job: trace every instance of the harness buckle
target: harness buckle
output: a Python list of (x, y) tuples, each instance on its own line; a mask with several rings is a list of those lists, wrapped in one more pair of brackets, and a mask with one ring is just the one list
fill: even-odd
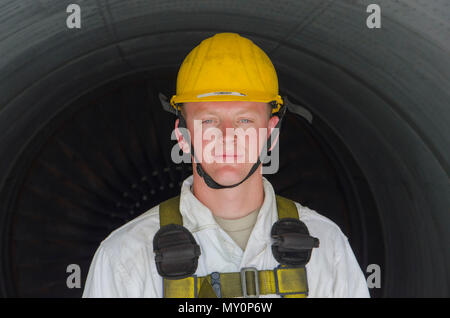
[[(247, 268), (242, 268), (240, 272), (241, 278), (241, 283), (243, 295), (244, 298), (259, 298), (260, 294), (259, 283), (258, 272), (256, 268), (254, 267), (245, 267)], [(246, 272), (253, 272), (255, 277), (255, 290), (256, 294), (254, 295), (249, 295), (247, 292), (247, 287)]]
[[(299, 294), (303, 294), (308, 297), (308, 286), (306, 268), (302, 267), (293, 266), (279, 265), (273, 270), (275, 279), (276, 294), (282, 297)], [(293, 280), (298, 284), (295, 284), (295, 289), (293, 289)]]

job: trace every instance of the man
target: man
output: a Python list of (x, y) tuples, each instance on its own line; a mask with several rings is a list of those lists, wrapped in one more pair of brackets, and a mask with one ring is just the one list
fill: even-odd
[[(195, 281), (195, 285), (177, 285), (175, 295), (191, 295), (189, 288), (196, 288), (192, 295), (227, 296), (226, 285), (237, 276), (236, 295), (255, 295), (263, 297), (293, 296), (324, 297), (369, 297), (365, 279), (346, 237), (335, 223), (314, 211), (296, 202), (292, 204), (299, 221), (291, 218), (289, 222), (306, 225), (308, 235), (290, 236), (295, 239), (301, 238), (310, 241), (298, 241), (298, 246), (312, 244), (304, 266), (291, 266), (274, 253), (271, 231), (281, 218), (279, 202), (270, 183), (262, 175), (262, 154), (273, 148), (277, 139), (272, 134), (277, 132), (284, 113), (283, 100), (278, 94), (278, 82), (275, 70), (268, 56), (251, 41), (234, 33), (220, 33), (203, 41), (184, 60), (177, 77), (177, 93), (170, 101), (178, 116), (174, 126), (180, 148), (193, 159), (193, 175), (184, 181), (178, 201), (172, 207), (172, 212), (181, 217), (185, 232), (177, 232), (181, 241), (192, 235), (191, 242), (182, 249), (168, 257), (168, 249), (160, 248), (159, 243), (168, 222), (163, 219), (162, 204), (155, 207), (111, 233), (100, 245), (92, 262), (82, 297), (161, 297), (170, 295), (170, 286), (179, 282)], [(161, 277), (167, 274), (161, 265), (167, 259), (183, 259), (183, 255), (191, 253), (199, 260), (186, 263), (188, 268), (194, 263), (193, 271), (172, 281)], [(281, 272), (294, 271), (292, 292), (282, 292)], [(236, 131), (256, 133), (238, 139)], [(253, 275), (254, 288), (249, 292), (247, 279)], [(295, 285), (304, 279), (308, 282), (301, 287)], [(173, 240), (168, 246), (178, 244)], [(257, 278), (268, 280), (262, 283)], [(301, 273), (298, 268), (307, 269)], [(181, 227), (171, 227), (178, 231)]]

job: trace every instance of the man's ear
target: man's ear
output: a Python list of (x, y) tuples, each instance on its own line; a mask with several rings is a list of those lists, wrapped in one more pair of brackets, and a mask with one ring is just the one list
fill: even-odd
[(188, 133), (187, 128), (180, 127), (182, 128), (177, 127), (179, 126), (179, 119), (176, 119), (175, 124), (175, 132), (178, 144), (181, 150), (185, 153), (190, 153), (190, 148), (183, 135), (180, 131), (180, 129), (185, 129), (187, 134)]
[[(268, 138), (270, 138), (271, 133), (272, 135), (273, 130), (279, 121), (280, 119), (278, 116), (274, 115), (269, 119), (268, 132), (269, 130)], [(271, 151), (275, 146), (278, 141), (279, 135), (278, 133), (274, 141), (272, 141), (270, 149), (267, 151)]]

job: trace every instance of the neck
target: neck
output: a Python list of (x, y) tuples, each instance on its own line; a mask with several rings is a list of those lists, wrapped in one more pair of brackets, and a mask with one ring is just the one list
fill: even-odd
[(262, 206), (264, 199), (264, 190), (261, 169), (261, 165), (247, 180), (234, 188), (216, 189), (209, 188), (201, 177), (197, 173), (195, 169), (193, 169), (193, 194), (200, 202), (210, 209), (213, 215), (225, 219), (236, 219), (244, 217)]

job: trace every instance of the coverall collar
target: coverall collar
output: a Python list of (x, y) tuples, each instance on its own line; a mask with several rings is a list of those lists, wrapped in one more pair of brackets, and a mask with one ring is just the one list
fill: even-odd
[[(193, 182), (193, 175), (191, 175), (183, 182), (180, 195), (180, 209), (183, 219), (183, 224), (187, 229), (193, 233), (208, 228), (217, 228), (218, 226), (212, 214), (211, 210), (199, 201), (194, 195), (191, 189)], [(271, 244), (270, 233), (270, 228), (277, 219), (277, 215), (275, 195), (274, 189), (268, 180), (263, 177), (264, 200), (259, 212), (257, 220), (247, 246), (254, 242)]]

